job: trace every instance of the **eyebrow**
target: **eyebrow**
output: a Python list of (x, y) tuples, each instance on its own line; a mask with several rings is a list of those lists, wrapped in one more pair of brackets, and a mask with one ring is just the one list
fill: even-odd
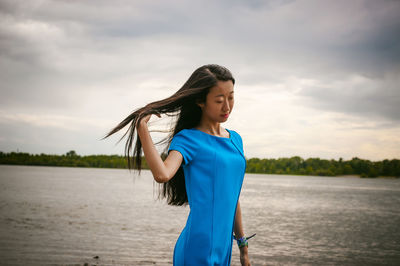
[[(219, 95), (214, 96), (217, 97), (226, 96), (223, 94), (221, 94)], [(230, 94), (234, 93), (234, 91), (231, 91)]]

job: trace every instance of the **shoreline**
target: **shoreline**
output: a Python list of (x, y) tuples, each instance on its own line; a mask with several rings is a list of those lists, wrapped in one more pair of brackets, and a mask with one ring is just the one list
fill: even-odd
[[(365, 177), (361, 177), (361, 175), (352, 174), (348, 175), (338, 175), (334, 176), (322, 175), (318, 175), (296, 174), (285, 174), (267, 173), (263, 173), (245, 172), (245, 174), (267, 175), (281, 175), (302, 176), (306, 176), (325, 177), (329, 177), (350, 178), (367, 178), (372, 179), (376, 178), (383, 179), (395, 179), (400, 178), (400, 177), (393, 176), (389, 176)], [(110, 169), (129, 170), (128, 168), (108, 167), (102, 167), (80, 166), (70, 166), (54, 165), (50, 165), (28, 164), (8, 164), (0, 163), (0, 165), (13, 166), (44, 167), (55, 167), (76, 168), (81, 168), (102, 169)], [(150, 171), (150, 169), (144, 168), (143, 167), (141, 171)], [(137, 171), (137, 169), (132, 169), (129, 171)]]
[[(355, 157), (350, 160), (333, 160), (321, 159), (317, 157), (304, 159), (299, 156), (293, 156), (289, 158), (285, 157), (276, 159), (244, 158), (246, 161), (246, 173), (265, 174), (288, 175), (319, 176), (351, 177), (368, 178), (400, 178), (400, 160), (396, 159), (379, 161), (375, 162)], [(81, 156), (72, 150), (63, 155), (32, 154), (26, 153), (17, 153), (13, 152), (9, 153), (0, 152), (0, 164), (23, 165), (53, 166), (70, 167), (97, 168), (112, 168), (127, 169), (129, 162), (133, 168), (133, 157), (130, 157), (128, 162), (127, 157), (116, 155), (95, 155)], [(148, 169), (149, 167), (144, 157), (141, 157), (141, 169)], [(161, 154), (162, 158), (166, 157), (166, 154)]]
[(392, 176), (385, 176), (369, 177), (361, 177), (361, 175), (356, 175), (352, 174), (354, 175), (338, 175), (333, 177), (341, 177), (346, 178), (350, 177), (359, 178), (379, 178), (392, 179), (396, 179), (400, 177)]

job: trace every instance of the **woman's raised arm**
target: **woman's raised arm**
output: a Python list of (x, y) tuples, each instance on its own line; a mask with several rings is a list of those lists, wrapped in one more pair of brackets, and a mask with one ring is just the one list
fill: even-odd
[(146, 161), (149, 166), (154, 178), (156, 182), (160, 183), (164, 183), (169, 181), (175, 174), (179, 168), (183, 160), (182, 154), (172, 149), (164, 162), (156, 149), (154, 145), (148, 129), (147, 123), (152, 115), (148, 115), (141, 120), (139, 125), (137, 125), (137, 129), (142, 146)]

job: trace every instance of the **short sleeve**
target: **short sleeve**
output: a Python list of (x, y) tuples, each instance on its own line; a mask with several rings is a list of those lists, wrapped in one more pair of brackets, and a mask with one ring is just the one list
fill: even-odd
[(230, 130), (231, 134), (232, 134), (232, 138), (235, 145), (242, 154), (244, 157), (244, 153), (242, 137), (237, 132), (233, 130)]
[(241, 134), (239, 134), (236, 132), (235, 132), (237, 136), (238, 141), (242, 151), (243, 151), (243, 144), (242, 137), (239, 135)]
[(171, 150), (175, 150), (181, 153), (183, 157), (184, 161), (183, 164), (187, 164), (191, 162), (196, 154), (197, 148), (196, 142), (194, 140), (194, 136), (191, 136), (190, 131), (184, 129), (176, 134), (173, 138), (171, 142), (169, 147), (168, 152)]

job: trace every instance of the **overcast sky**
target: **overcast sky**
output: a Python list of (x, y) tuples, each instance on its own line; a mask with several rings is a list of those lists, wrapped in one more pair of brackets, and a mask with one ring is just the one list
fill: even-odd
[[(31, 1), (0, 0), (0, 150), (4, 152), (17, 151), (40, 153), (63, 154), (72, 149), (79, 154), (123, 154), (123, 142), (115, 145), (121, 134), (106, 140), (99, 139), (133, 110), (146, 104), (169, 96), (179, 89), (195, 69), (204, 64), (214, 63), (229, 67), (235, 78), (235, 105), (230, 118), (223, 126), (236, 131), (243, 137), (246, 157), (275, 158), (296, 156), (332, 159), (357, 157), (372, 160), (400, 158), (400, 1), (381, 0), (295, 1), (278, 0), (274, 1), (143, 1)], [(154, 120), (153, 129), (159, 129), (167, 120)], [(158, 140), (162, 135), (154, 132), (153, 137)]]

